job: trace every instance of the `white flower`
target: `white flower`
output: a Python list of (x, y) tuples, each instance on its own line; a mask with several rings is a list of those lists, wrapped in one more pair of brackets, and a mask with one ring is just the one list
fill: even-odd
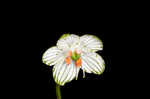
[(50, 66), (53, 65), (54, 65), (53, 70), (53, 76), (55, 80), (56, 83), (60, 85), (64, 85), (65, 83), (69, 82), (75, 78), (77, 79), (78, 77), (79, 70), (82, 69), (83, 71), (83, 76), (85, 76), (85, 72), (90, 73), (99, 74), (103, 73), (104, 69), (105, 69), (105, 65), (104, 61), (101, 56), (100, 56), (95, 52), (103, 49), (103, 45), (101, 40), (95, 36), (91, 35), (84, 35), (80, 37), (76, 35), (72, 34), (64, 34), (58, 41), (56, 46), (50, 48), (44, 53), (42, 58), (44, 63)]

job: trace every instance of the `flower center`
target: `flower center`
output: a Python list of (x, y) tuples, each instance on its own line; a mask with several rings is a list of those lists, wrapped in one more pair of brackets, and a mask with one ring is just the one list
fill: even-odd
[(72, 57), (71, 55), (72, 60), (77, 61), (80, 57), (80, 53), (79, 55), (76, 51), (72, 53)]
[(66, 62), (66, 64), (70, 64), (71, 62), (71, 58), (74, 62), (75, 60), (75, 64), (77, 67), (81, 66), (81, 60), (80, 55), (81, 57), (81, 52), (82, 51), (78, 50), (73, 51), (75, 52), (69, 51), (67, 56), (65, 60)]

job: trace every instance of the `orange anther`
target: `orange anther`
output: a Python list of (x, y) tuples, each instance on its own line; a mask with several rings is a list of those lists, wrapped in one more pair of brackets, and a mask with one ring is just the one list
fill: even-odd
[(69, 51), (67, 55), (68, 56), (72, 56), (72, 51)]
[(75, 63), (76, 66), (79, 67), (80, 67), (82, 63), (81, 58), (79, 58)]
[(67, 56), (65, 60), (66, 64), (70, 64), (71, 63), (71, 59), (68, 55), (68, 58)]

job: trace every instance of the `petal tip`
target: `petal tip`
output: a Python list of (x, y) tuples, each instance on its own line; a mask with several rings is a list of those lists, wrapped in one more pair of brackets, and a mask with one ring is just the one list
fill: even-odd
[(63, 39), (71, 35), (68, 33), (64, 34), (58, 39)]

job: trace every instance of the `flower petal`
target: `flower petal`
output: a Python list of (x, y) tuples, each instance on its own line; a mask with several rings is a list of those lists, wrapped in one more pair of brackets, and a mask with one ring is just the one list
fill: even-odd
[(53, 76), (55, 80), (56, 83), (63, 86), (65, 83), (69, 82), (75, 78), (76, 76), (76, 68), (73, 61), (71, 59), (71, 62), (68, 66), (64, 61), (60, 63), (55, 65), (53, 69)]
[(78, 78), (80, 67), (76, 67), (76, 81)]
[(99, 50), (102, 50), (103, 48), (103, 44), (101, 40), (97, 37), (93, 35), (84, 35), (80, 37), (80, 43), (83, 50), (83, 51), (88, 52), (95, 52)]
[(48, 49), (48, 51), (47, 49), (43, 55), (42, 59), (43, 63), (44, 63), (50, 66), (50, 65), (54, 65), (55, 64), (59, 61), (65, 57), (62, 55), (62, 50), (60, 50), (56, 47), (52, 47)]
[(87, 54), (83, 53), (81, 56), (82, 62), (82, 67), (80, 67), (88, 73), (92, 73), (91, 72), (95, 74), (99, 74), (103, 73), (104, 69), (105, 69), (105, 65), (104, 61), (101, 56), (96, 53), (85, 53)]
[(66, 50), (72, 49), (70, 48), (74, 46), (77, 44), (79, 44), (79, 36), (72, 34), (66, 36), (62, 38), (61, 38), (57, 41), (57, 45), (59, 49)]

